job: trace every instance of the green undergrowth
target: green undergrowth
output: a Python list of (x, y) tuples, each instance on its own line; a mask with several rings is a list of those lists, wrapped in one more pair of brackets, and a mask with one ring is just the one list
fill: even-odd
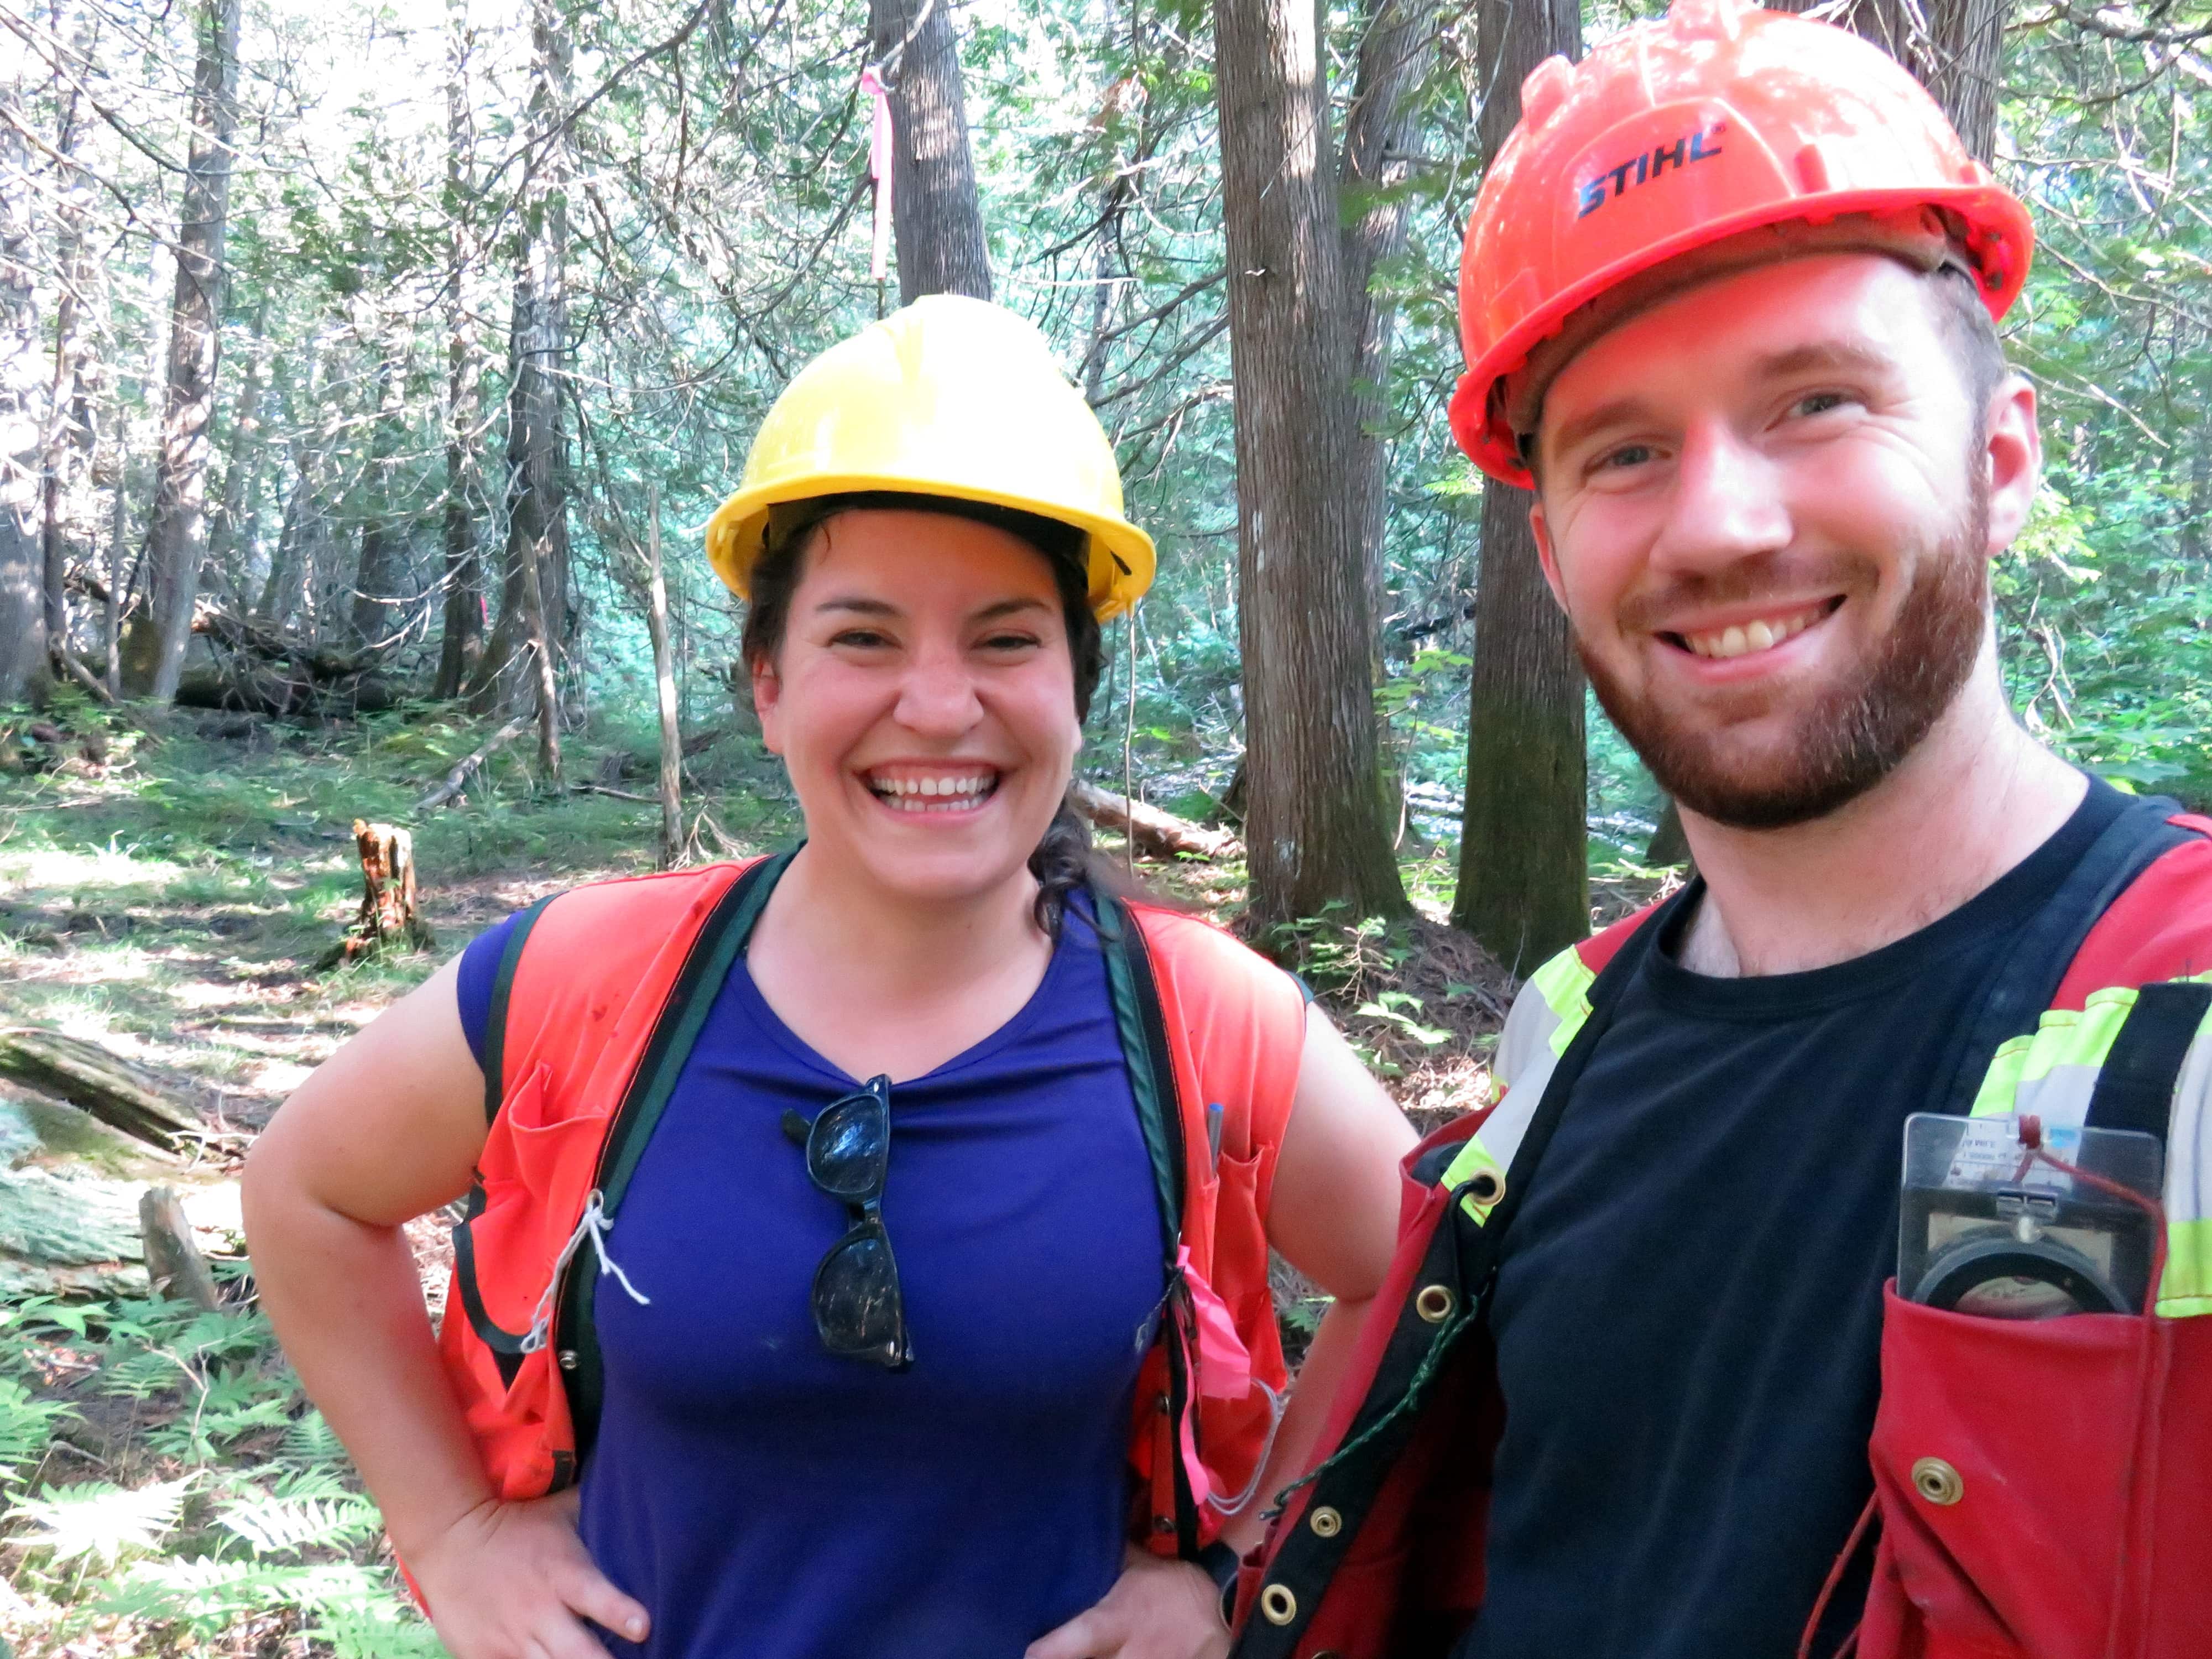
[(362, 1495), (337, 1439), (305, 1399), (251, 1297), (213, 1312), (166, 1300), (60, 1301), (36, 1297), (0, 1311), (0, 1547), (15, 1595), (0, 1612), (0, 1630), (21, 1659), (92, 1652), (118, 1656), (313, 1653), (349, 1659), (425, 1659), (445, 1651), (405, 1598), (373, 1504)]

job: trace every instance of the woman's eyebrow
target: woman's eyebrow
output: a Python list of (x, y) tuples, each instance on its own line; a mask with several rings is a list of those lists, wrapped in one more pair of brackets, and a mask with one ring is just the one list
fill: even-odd
[(1002, 600), (983, 608), (975, 614), (972, 620), (978, 623), (999, 620), (1009, 616), (1031, 611), (1050, 613), (1052, 608), (1041, 599), (1032, 597), (1019, 597)]
[(895, 618), (903, 614), (898, 607), (886, 601), (855, 595), (841, 595), (824, 599), (815, 606), (815, 613), (842, 612), (873, 617)]

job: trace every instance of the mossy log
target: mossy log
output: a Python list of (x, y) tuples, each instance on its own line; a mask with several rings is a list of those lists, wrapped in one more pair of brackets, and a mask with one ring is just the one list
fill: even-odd
[(90, 1042), (40, 1028), (0, 1028), (0, 1074), (83, 1111), (119, 1132), (163, 1152), (175, 1153), (204, 1127), (195, 1111), (173, 1099), (171, 1087), (155, 1075)]

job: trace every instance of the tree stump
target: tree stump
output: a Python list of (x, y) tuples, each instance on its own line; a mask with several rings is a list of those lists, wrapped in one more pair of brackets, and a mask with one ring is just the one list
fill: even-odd
[(179, 1196), (171, 1188), (150, 1187), (141, 1196), (139, 1208), (144, 1261), (151, 1287), (155, 1295), (190, 1302), (208, 1311), (219, 1307), (220, 1296), (209, 1264), (198, 1248)]
[(380, 954), (388, 945), (422, 951), (434, 947), (433, 933), (418, 915), (416, 878), (410, 831), (395, 826), (356, 820), (352, 825), (363, 875), (363, 894), (356, 916), (345, 935), (317, 964), (320, 971)]

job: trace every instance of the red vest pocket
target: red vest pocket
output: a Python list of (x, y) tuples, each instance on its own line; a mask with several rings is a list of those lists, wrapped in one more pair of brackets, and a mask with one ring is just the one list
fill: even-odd
[(2030, 1322), (1996, 1320), (1936, 1310), (1899, 1297), (1888, 1286), (1881, 1351), (1882, 1395), (1870, 1449), (1883, 1528), (1860, 1650), (1863, 1659), (2165, 1659), (2201, 1652), (2212, 1599), (2212, 1535), (2202, 1512), (2212, 1464), (2212, 1322), (2087, 1314)]

